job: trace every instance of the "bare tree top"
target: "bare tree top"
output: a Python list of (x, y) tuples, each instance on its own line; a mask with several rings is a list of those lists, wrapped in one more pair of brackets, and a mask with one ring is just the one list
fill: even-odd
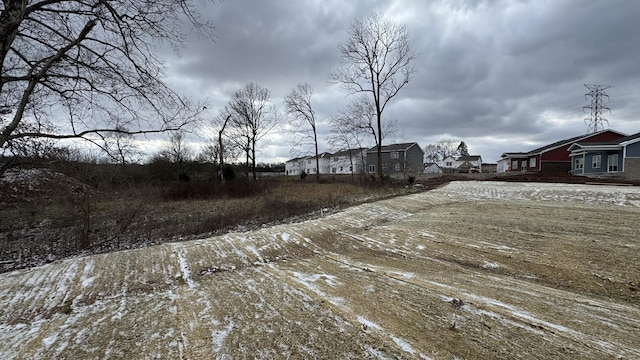
[(354, 21), (348, 30), (349, 38), (346, 43), (340, 45), (339, 50), (342, 60), (342, 67), (331, 74), (328, 81), (340, 85), (351, 93), (372, 92), (379, 103), (381, 111), (386, 105), (410, 79), (415, 72), (413, 63), (417, 56), (408, 37), (406, 26), (393, 23), (384, 19), (378, 14), (373, 14), (361, 20)]
[[(201, 20), (197, 10), (199, 3), (193, 0), (168, 0), (146, 1), (120, 0), (115, 1), (93, 0), (43, 0), (39, 1), (5, 0), (0, 6), (0, 107), (7, 116), (3, 121), (0, 136), (0, 146), (11, 139), (28, 136), (79, 137), (92, 133), (128, 128), (132, 133), (180, 128), (197, 111), (163, 82), (163, 66), (156, 53), (160, 45), (165, 44), (177, 49), (183, 44), (188, 32), (184, 25), (186, 19), (200, 35), (213, 38), (213, 26)], [(15, 130), (24, 118), (34, 121), (53, 119), (67, 131), (67, 135), (45, 133), (25, 134)], [(64, 118), (67, 124), (59, 123)]]

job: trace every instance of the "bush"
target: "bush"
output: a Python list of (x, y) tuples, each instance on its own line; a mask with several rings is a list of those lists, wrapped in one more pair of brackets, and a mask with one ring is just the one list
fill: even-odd
[(300, 177), (303, 181), (307, 176), (307, 173), (303, 170), (300, 175)]

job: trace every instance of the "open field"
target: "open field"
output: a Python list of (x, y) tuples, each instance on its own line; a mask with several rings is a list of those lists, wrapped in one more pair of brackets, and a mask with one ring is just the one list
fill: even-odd
[(179, 243), (168, 243), (137, 249), (63, 260), (33, 268), (0, 274), (0, 348), (5, 359), (40, 358), (296, 358), (327, 358), (534, 359), (640, 359), (640, 188), (631, 187), (458, 181), (436, 190), (356, 206), (320, 218)]

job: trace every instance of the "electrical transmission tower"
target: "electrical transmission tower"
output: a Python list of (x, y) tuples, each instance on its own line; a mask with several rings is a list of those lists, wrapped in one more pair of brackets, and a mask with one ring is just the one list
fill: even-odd
[(608, 102), (609, 96), (603, 91), (611, 87), (607, 85), (600, 85), (584, 84), (585, 87), (591, 91), (585, 94), (585, 98), (590, 98), (591, 102), (589, 106), (584, 106), (583, 111), (586, 109), (590, 109), (590, 117), (583, 119), (588, 126), (588, 130), (587, 133), (594, 133), (605, 129), (604, 124), (606, 121), (607, 127), (609, 126), (607, 118), (602, 117), (602, 111), (607, 109), (610, 113), (610, 108), (604, 105), (603, 99), (606, 97)]

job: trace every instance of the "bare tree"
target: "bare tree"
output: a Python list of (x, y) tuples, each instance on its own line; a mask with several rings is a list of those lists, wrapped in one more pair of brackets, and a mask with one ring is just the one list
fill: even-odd
[(305, 83), (297, 85), (285, 99), (286, 112), (290, 118), (291, 132), (294, 136), (292, 140), (292, 149), (301, 149), (307, 146), (313, 146), (315, 152), (316, 166), (316, 181), (320, 180), (318, 143), (316, 121), (314, 112), (311, 103), (311, 99), (313, 91), (309, 84)]
[(374, 14), (364, 19), (353, 22), (348, 32), (350, 38), (339, 49), (343, 64), (341, 68), (331, 74), (329, 80), (333, 83), (340, 85), (352, 94), (359, 93), (367, 94), (373, 102), (378, 137), (376, 142), (378, 157), (377, 171), (380, 182), (382, 178), (382, 159), (381, 155), (382, 139), (382, 114), (387, 105), (409, 81), (415, 72), (413, 65), (417, 55), (412, 48), (405, 26), (401, 26), (383, 19), (380, 15)]
[(234, 150), (236, 149), (231, 142), (225, 140), (223, 137), (225, 130), (230, 123), (232, 116), (230, 110), (226, 108), (214, 119), (213, 126), (219, 127), (218, 132), (217, 143), (215, 146), (217, 154), (219, 167), (219, 174), (220, 180), (223, 184), (225, 181), (224, 174), (225, 158), (238, 156)]
[(185, 133), (182, 131), (178, 131), (171, 134), (169, 146), (161, 152), (162, 157), (166, 158), (171, 163), (177, 166), (178, 180), (186, 179), (186, 175), (184, 171), (184, 164), (192, 160), (193, 158), (193, 151), (187, 144), (185, 138)]
[[(348, 105), (345, 110), (341, 111), (335, 116), (330, 119), (331, 134), (328, 140), (329, 144), (336, 150), (369, 148), (373, 144), (378, 144), (381, 137), (377, 133), (375, 124), (376, 116), (371, 101), (368, 97), (361, 96), (354, 102)], [(382, 137), (387, 137), (395, 132), (395, 128), (392, 122), (383, 121), (382, 128)], [(362, 158), (362, 164), (366, 163), (366, 159)]]
[(99, 146), (114, 163), (124, 165), (133, 162), (139, 162), (141, 159), (141, 151), (136, 146), (133, 141), (133, 135), (128, 133), (128, 129), (121, 129), (121, 132), (111, 132), (106, 134), (103, 138), (103, 144)]
[(270, 91), (254, 83), (249, 83), (243, 88), (237, 91), (232, 97), (229, 103), (229, 108), (231, 112), (231, 119), (233, 127), (240, 145), (245, 152), (247, 169), (251, 166), (254, 181), (257, 179), (256, 164), (256, 143), (278, 124), (278, 115), (274, 105), (270, 101)]
[[(183, 27), (186, 18), (202, 36), (213, 37), (213, 26), (201, 21), (197, 10), (200, 5), (194, 0), (162, 0), (141, 2), (132, 0), (107, 1), (103, 0), (4, 0), (0, 7), (0, 149), (19, 139), (86, 139), (98, 134), (113, 132), (136, 134), (160, 132), (179, 129), (195, 119), (202, 110), (202, 106), (195, 107), (163, 83), (162, 65), (156, 53), (157, 45), (168, 44), (176, 49), (184, 43), (188, 30)], [(37, 125), (48, 119), (56, 119), (56, 131), (47, 131)], [(19, 125), (31, 120), (37, 130), (29, 131)]]
[(424, 148), (426, 160), (431, 162), (438, 163), (442, 162), (446, 157), (451, 156), (455, 157), (460, 155), (458, 142), (454, 140), (450, 139), (444, 139), (435, 144), (429, 144)]

